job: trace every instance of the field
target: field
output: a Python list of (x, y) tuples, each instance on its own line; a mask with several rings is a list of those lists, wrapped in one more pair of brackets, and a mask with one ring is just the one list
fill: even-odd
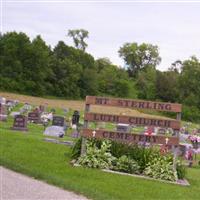
[[(44, 181), (62, 188), (76, 192), (92, 199), (106, 200), (117, 199), (189, 199), (187, 200), (199, 199), (200, 189), (200, 168), (198, 167), (188, 168), (187, 178), (191, 185), (189, 186), (181, 186), (149, 180), (145, 180), (133, 177), (124, 176), (115, 174), (111, 174), (94, 169), (89, 169), (81, 167), (75, 167), (71, 166), (70, 162), (71, 148), (64, 145), (49, 143), (44, 141), (43, 130), (43, 126), (34, 124), (28, 124), (29, 131), (25, 133), (9, 130), (13, 122), (13, 118), (9, 118), (8, 122), (0, 122), (0, 165), (1, 165), (27, 175)], [(73, 109), (84, 109), (84, 102), (76, 101), (52, 100), (45, 100), (41, 98), (30, 97), (26, 96), (17, 95), (9, 97), (11, 98), (17, 99), (23, 102), (28, 102), (35, 105), (42, 104), (42, 102), (48, 101), (48, 107), (58, 107), (58, 113), (62, 114), (63, 105)], [(73, 141), (69, 134), (63, 139)]]
[[(13, 93), (0, 92), (0, 96), (3, 96), (7, 98), (8, 99), (16, 99), (23, 103), (25, 103), (27, 102), (34, 105), (45, 105), (49, 107), (58, 108), (72, 108), (70, 109), (84, 111), (85, 106), (84, 101), (64, 100), (53, 99), (49, 99), (37, 97), (32, 97), (24, 95), (13, 94)], [(91, 112), (106, 113), (115, 114), (119, 114), (134, 115), (143, 117), (147, 116), (151, 116), (153, 115), (146, 114), (142, 112), (140, 112), (136, 110), (126, 108), (106, 107), (106, 109), (102, 109), (102, 107), (98, 106), (92, 106)], [(168, 117), (160, 116), (159, 117), (160, 118), (164, 118), (166, 119)], [(157, 115), (153, 116), (159, 118), (158, 117)]]

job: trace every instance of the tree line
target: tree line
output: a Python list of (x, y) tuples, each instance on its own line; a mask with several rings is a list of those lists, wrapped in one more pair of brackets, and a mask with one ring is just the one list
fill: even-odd
[(86, 52), (87, 43), (84, 41), (88, 36), (88, 32), (82, 29), (78, 30), (69, 30), (68, 34), (74, 41), (75, 47), (69, 46), (63, 41), (59, 41), (54, 48), (47, 45), (40, 35), (31, 40), (25, 33), (10, 32), (0, 35), (0, 90), (20, 93), (38, 96), (54, 96), (69, 99), (84, 99), (86, 95), (113, 96), (113, 97), (134, 98), (172, 102), (176, 102), (184, 104), (183, 111), (183, 116), (185, 120), (194, 121), (200, 121), (200, 62), (196, 56), (183, 61), (177, 60), (169, 66), (168, 70), (163, 72), (156, 69), (161, 60), (159, 53), (158, 46), (144, 43), (140, 44), (135, 42), (123, 44), (119, 49), (119, 55), (124, 61), (127, 66), (123, 68), (115, 65), (107, 58), (102, 58), (96, 59), (90, 54)]

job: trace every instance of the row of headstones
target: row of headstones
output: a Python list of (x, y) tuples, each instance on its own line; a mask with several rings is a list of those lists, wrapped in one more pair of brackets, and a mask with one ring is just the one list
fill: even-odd
[[(65, 118), (62, 116), (53, 116), (52, 125), (46, 128), (44, 132), (45, 135), (53, 136), (57, 136), (60, 137), (64, 136), (66, 127)], [(14, 119), (14, 121), (12, 129), (13, 130), (28, 131), (27, 124), (27, 122), (30, 120), (24, 115), (16, 115)], [(78, 111), (75, 111), (72, 118), (72, 125), (74, 125), (77, 127), (79, 123), (80, 115)], [(34, 114), (37, 113), (36, 111)], [(39, 120), (38, 118), (38, 120), (37, 123)], [(33, 116), (35, 117), (35, 115)], [(37, 116), (39, 116), (38, 114)], [(33, 118), (35, 119), (37, 118)]]

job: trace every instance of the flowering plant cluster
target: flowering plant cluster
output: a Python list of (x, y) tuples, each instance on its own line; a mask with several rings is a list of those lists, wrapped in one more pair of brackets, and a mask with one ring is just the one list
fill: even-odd
[(195, 135), (191, 135), (187, 137), (189, 138), (188, 139), (193, 143), (200, 143), (200, 136)]

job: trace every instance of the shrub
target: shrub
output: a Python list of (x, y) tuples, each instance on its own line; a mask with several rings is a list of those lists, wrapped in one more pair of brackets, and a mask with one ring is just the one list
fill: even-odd
[(111, 143), (108, 141), (103, 141), (100, 148), (97, 147), (94, 141), (90, 141), (88, 140), (86, 144), (86, 154), (81, 156), (78, 160), (77, 163), (81, 165), (93, 168), (109, 169), (112, 168), (112, 163), (116, 158), (111, 155), (110, 150)]
[(178, 179), (184, 179), (186, 175), (186, 168), (179, 159), (178, 161), (177, 159), (176, 167)]
[(178, 179), (176, 170), (174, 170), (173, 165), (173, 157), (170, 155), (164, 155), (161, 157), (156, 157), (152, 158), (152, 159), (149, 163), (147, 167), (145, 168), (144, 173), (146, 175), (156, 179), (160, 179), (164, 180), (175, 181)]
[(117, 158), (116, 165), (114, 168), (114, 170), (124, 172), (131, 173), (131, 174), (133, 173), (138, 174), (139, 172), (139, 167), (137, 163), (138, 162), (136, 162), (132, 159), (124, 155), (122, 156), (118, 159)]
[(75, 144), (72, 148), (72, 152), (71, 157), (73, 159), (78, 159), (78, 158), (81, 154), (81, 150), (82, 138), (79, 138)]
[(153, 157), (159, 157), (161, 156), (158, 148), (147, 148), (136, 145), (130, 145), (119, 143), (113, 141), (112, 143), (111, 150), (111, 154), (116, 157), (118, 158), (124, 155), (128, 156), (129, 157), (137, 162), (140, 168), (140, 172), (142, 173), (147, 166), (147, 165)]

